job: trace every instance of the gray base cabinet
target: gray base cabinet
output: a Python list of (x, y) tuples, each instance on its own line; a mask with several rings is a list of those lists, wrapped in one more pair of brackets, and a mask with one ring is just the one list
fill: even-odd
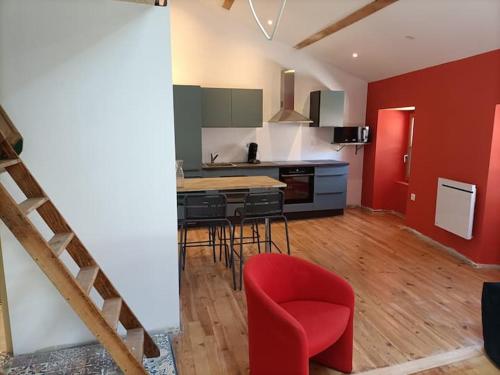
[[(314, 188), (314, 199), (312, 203), (289, 204), (285, 204), (284, 209), (286, 213), (291, 213), (334, 210), (340, 210), (345, 209), (346, 205), (348, 166), (329, 166), (327, 167), (315, 167)], [(203, 170), (203, 177), (209, 177), (244, 176), (268, 176), (277, 179), (279, 178), (279, 168), (272, 168), (260, 167), (258, 168), (238, 168), (216, 169), (207, 169)], [(235, 207), (242, 206), (232, 204), (229, 211), (233, 211)]]
[(337, 167), (315, 167), (315, 182), (314, 209), (318, 210), (344, 209), (346, 206), (347, 180), (348, 174), (348, 166), (341, 166)]

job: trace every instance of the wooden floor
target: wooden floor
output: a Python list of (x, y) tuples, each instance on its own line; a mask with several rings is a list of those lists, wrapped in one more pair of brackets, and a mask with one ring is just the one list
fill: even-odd
[[(480, 298), (483, 280), (500, 280), (500, 271), (474, 269), (404, 229), (401, 218), (388, 214), (372, 213), (359, 209), (351, 209), (343, 216), (327, 218), (291, 221), (289, 227), (293, 255), (312, 261), (342, 276), (350, 282), (356, 293), (354, 371), (359, 372), (390, 366), (481, 344)], [(245, 293), (232, 291), (230, 272), (221, 262), (214, 264), (209, 249), (190, 248), (186, 268), (182, 276), (181, 306), (182, 332), (175, 338), (174, 347), (180, 374), (248, 374), (248, 355)], [(336, 374), (336, 372), (311, 363), (311, 374)], [(281, 227), (273, 231), (273, 239), (284, 244)], [(206, 231), (193, 232), (192, 240), (205, 238)], [(249, 247), (248, 252), (255, 254), (257, 249)]]
[(500, 369), (496, 368), (492, 362), (484, 355), (480, 355), (465, 361), (461, 361), (454, 363), (450, 365), (418, 373), (420, 375), (497, 375), (500, 373)]

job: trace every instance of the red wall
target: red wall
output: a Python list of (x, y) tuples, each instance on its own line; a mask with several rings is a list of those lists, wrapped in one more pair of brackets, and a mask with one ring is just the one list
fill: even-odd
[[(495, 106), (500, 103), (500, 49), (487, 53), (375, 82), (368, 85), (367, 124), (372, 126), (375, 142), (365, 147), (362, 202), (365, 206), (374, 207), (376, 197), (375, 163), (378, 113), (380, 109), (415, 106), (415, 127), (411, 177), (408, 192), (416, 194), (416, 202), (407, 201), (406, 224), (432, 238), (459, 251), (474, 261), (480, 263), (500, 263), (499, 217), (500, 207), (500, 178), (498, 174), (500, 151), (500, 135), (498, 113), (495, 119)], [(478, 189), (474, 234), (474, 238), (468, 241), (436, 227), (434, 223), (437, 182), (438, 177), (444, 177), (477, 185)], [(497, 158), (490, 163), (492, 156)]]
[(403, 157), (407, 150), (410, 114), (408, 111), (386, 110), (381, 110), (378, 112), (377, 125), (378, 123), (374, 159), (374, 176), (375, 182), (373, 186), (374, 191), (373, 196), (373, 209), (382, 209), (393, 210), (404, 213), (404, 205), (407, 193), (402, 189), (406, 186), (396, 183), (404, 181), (405, 171)]

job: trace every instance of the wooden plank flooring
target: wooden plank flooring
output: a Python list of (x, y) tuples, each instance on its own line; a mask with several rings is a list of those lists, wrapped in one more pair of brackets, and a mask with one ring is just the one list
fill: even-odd
[(500, 373), (500, 369), (496, 368), (494, 364), (483, 354), (467, 360), (454, 363), (449, 365), (434, 369), (418, 373), (418, 375), (497, 375)]
[[(312, 261), (346, 278), (352, 285), (356, 293), (354, 371), (361, 372), (402, 363), (481, 344), (480, 296), (483, 281), (500, 280), (500, 271), (474, 269), (404, 229), (401, 219), (393, 215), (368, 212), (360, 209), (349, 209), (344, 216), (316, 219), (289, 221), (292, 255)], [(182, 333), (175, 338), (174, 345), (180, 375), (195, 374), (248, 374), (248, 353), (245, 298), (243, 292), (233, 292), (230, 272), (221, 262), (213, 263), (211, 250), (207, 248), (189, 248), (186, 269), (182, 276), (181, 305)], [(329, 375), (337, 373), (313, 363), (310, 372), (315, 375)], [(284, 246), (282, 226), (277, 225), (273, 231), (273, 239)], [(207, 237), (207, 231), (197, 230), (190, 233), (190, 240), (199, 240)], [(249, 246), (247, 252), (256, 254), (256, 247)]]

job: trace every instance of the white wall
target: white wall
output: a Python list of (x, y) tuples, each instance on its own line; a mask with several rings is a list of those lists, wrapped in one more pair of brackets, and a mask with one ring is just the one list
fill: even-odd
[[(148, 330), (177, 327), (179, 323), (176, 240), (175, 179), (169, 8), (159, 8), (111, 0), (0, 0), (0, 100), (26, 140), (23, 159)], [(12, 235), (2, 225), (1, 230), (14, 348), (16, 354), (94, 339)]]
[[(251, 28), (241, 24), (216, 2), (205, 0), (178, 1), (171, 1), (172, 13), (172, 27), (173, 79), (175, 84), (193, 84), (210, 87), (262, 88), (264, 92), (264, 119), (269, 119), (280, 107), (280, 72), (283, 67), (296, 69), (296, 88), (295, 97), (296, 109), (305, 115), (309, 114), (309, 91), (321, 89), (346, 90), (345, 123), (352, 125), (359, 125), (365, 122), (367, 83), (332, 66), (314, 59), (307, 54), (275, 41), (269, 43), (260, 32), (256, 24)], [(348, 187), (348, 204), (360, 204), (361, 195), (363, 151), (355, 155), (353, 148), (346, 148), (340, 152), (335, 152), (335, 146), (331, 145), (334, 130), (312, 128), (302, 125), (266, 124), (260, 129), (202, 129), (203, 161), (209, 161), (211, 151), (220, 153), (220, 161), (242, 161), (246, 159), (246, 144), (254, 141), (259, 144), (259, 159), (264, 160), (290, 160), (331, 159), (344, 160), (350, 162), (350, 173)], [(251, 14), (248, 8), (249, 19)]]

